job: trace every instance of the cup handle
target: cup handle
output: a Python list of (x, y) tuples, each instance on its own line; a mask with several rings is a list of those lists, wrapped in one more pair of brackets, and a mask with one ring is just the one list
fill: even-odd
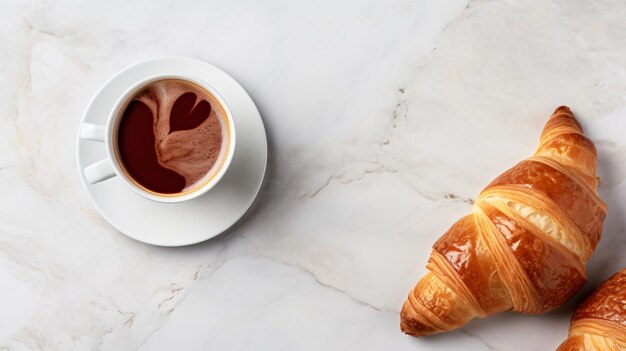
[[(107, 159), (103, 159), (86, 167), (83, 171), (86, 180), (91, 184), (95, 184), (113, 177), (116, 175), (114, 170), (109, 160)], [(96, 124), (85, 123), (81, 125), (80, 132), (80, 139), (102, 142), (105, 142), (105, 127)]]
[(83, 172), (87, 181), (91, 184), (95, 184), (113, 177), (116, 175), (108, 159), (103, 159), (86, 167)]
[(89, 140), (103, 142), (105, 141), (105, 127), (101, 125), (86, 123), (82, 123), (80, 130), (80, 138), (85, 140)]

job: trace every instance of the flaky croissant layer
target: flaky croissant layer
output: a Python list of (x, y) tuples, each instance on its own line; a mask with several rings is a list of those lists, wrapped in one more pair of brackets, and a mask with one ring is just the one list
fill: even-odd
[(434, 245), (427, 267), (429, 271), (409, 294), (401, 312), (401, 330), (409, 335), (420, 336), (448, 331), (462, 326), (475, 317), (484, 317), (509, 309), (526, 313), (542, 313), (555, 308), (565, 302), (586, 282), (585, 265), (599, 241), (607, 208), (597, 194), (596, 151), (592, 142), (583, 135), (583, 131), (568, 107), (563, 106), (556, 109), (543, 130), (538, 148), (534, 155), (519, 163), (496, 178), (483, 190), (473, 206), (472, 212), (455, 223)]
[(557, 351), (615, 351), (626, 350), (626, 269), (615, 274), (593, 291), (591, 295), (580, 305), (574, 314), (570, 327), (569, 336), (559, 347)]

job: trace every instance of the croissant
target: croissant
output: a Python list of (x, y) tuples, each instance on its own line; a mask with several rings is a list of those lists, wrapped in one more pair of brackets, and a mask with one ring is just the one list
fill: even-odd
[(596, 192), (599, 179), (595, 174), (596, 162), (596, 151), (592, 142), (583, 135), (583, 131), (568, 107), (562, 106), (556, 109), (543, 130), (538, 148), (534, 155), (522, 161), (493, 180), (481, 193), (474, 203), (471, 213), (460, 219), (435, 243), (427, 266), (428, 272), (411, 291), (401, 311), (401, 331), (414, 336), (421, 336), (453, 330), (462, 326), (475, 317), (481, 318), (506, 310), (528, 313), (544, 313), (564, 303), (586, 282), (585, 265), (600, 239), (607, 207)]
[(593, 351), (626, 350), (626, 269), (623, 269), (603, 283), (581, 304), (573, 315), (568, 337), (557, 351)]

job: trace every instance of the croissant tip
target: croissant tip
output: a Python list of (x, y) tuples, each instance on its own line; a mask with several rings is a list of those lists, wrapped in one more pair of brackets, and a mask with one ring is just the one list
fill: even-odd
[(572, 114), (571, 109), (567, 106), (564, 105), (557, 107), (553, 113), (553, 116), (561, 113)]
[(408, 335), (415, 337), (419, 337), (437, 333), (440, 331), (433, 327), (418, 311), (413, 309), (407, 301), (403, 307), (400, 314), (400, 328), (402, 332)]
[(410, 321), (403, 319), (401, 319), (400, 328), (401, 331), (406, 334), (415, 337), (419, 337), (427, 335), (427, 334), (416, 331), (420, 328), (415, 328), (410, 325), (415, 323), (413, 322), (415, 321)]

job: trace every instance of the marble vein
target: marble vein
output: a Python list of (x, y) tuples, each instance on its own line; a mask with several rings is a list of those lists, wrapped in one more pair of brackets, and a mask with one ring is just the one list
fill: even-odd
[(399, 315), (399, 311), (390, 310), (383, 308), (375, 306), (365, 301), (356, 298), (350, 295), (350, 293), (335, 286), (322, 282), (315, 274), (315, 273), (308, 269), (299, 265), (283, 261), (279, 259), (268, 256), (260, 256), (264, 258), (270, 259), (292, 268), (295, 268), (307, 274), (313, 279), (315, 283), (321, 286), (332, 290), (344, 296), (358, 304), (369, 308), (377, 312), (389, 313)]
[(486, 346), (488, 350), (492, 350), (496, 351), (499, 350), (495, 348), (490, 345), (486, 341), (482, 339), (478, 336), (469, 332), (463, 328), (461, 328), (460, 331), (465, 334), (480, 341), (482, 344)]

